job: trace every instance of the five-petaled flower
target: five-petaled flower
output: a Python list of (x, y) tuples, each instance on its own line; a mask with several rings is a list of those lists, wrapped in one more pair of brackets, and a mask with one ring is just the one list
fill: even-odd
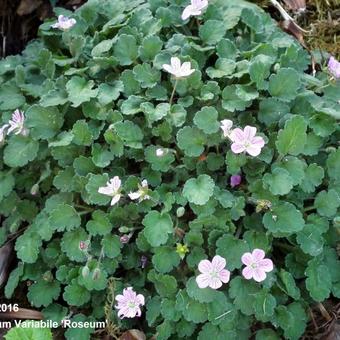
[(253, 278), (255, 281), (260, 282), (266, 280), (266, 273), (273, 270), (273, 262), (269, 259), (265, 259), (265, 252), (261, 249), (254, 249), (252, 253), (247, 252), (242, 255), (241, 260), (246, 266), (242, 271), (242, 275), (243, 275), (245, 279), (249, 280)]
[(117, 176), (115, 176), (107, 182), (105, 187), (100, 187), (98, 190), (99, 193), (112, 197), (111, 204), (112, 207), (114, 205), (120, 200), (121, 196), (120, 190), (121, 188), (121, 181), (119, 177)]
[(27, 130), (24, 126), (25, 118), (24, 112), (21, 111), (17, 109), (13, 112), (11, 120), (8, 121), (10, 127), (9, 127), (7, 132), (8, 134), (12, 132), (17, 135), (20, 134), (24, 136), (27, 136), (28, 134), (28, 128)]
[(144, 201), (142, 200), (150, 199), (150, 197), (148, 194), (149, 189), (147, 180), (143, 180), (141, 183), (141, 185), (138, 184), (138, 191), (134, 192), (131, 192), (127, 195), (131, 198), (129, 199), (135, 200), (139, 199), (139, 202)]
[(226, 137), (230, 138), (230, 135), (232, 131), (233, 122), (231, 120), (225, 119), (221, 121), (221, 128), (223, 132), (223, 136)]
[(246, 126), (243, 130), (239, 128), (234, 129), (230, 134), (230, 138), (233, 143), (231, 147), (232, 152), (237, 154), (239, 153), (246, 152), (252, 156), (258, 156), (261, 152), (261, 150), (265, 144), (264, 139), (260, 136), (256, 136), (256, 131), (257, 131), (256, 127)]
[(340, 62), (336, 60), (333, 56), (331, 56), (328, 62), (328, 69), (332, 76), (336, 79), (340, 79)]
[(203, 10), (207, 8), (208, 6), (208, 0), (191, 0), (191, 4), (186, 7), (183, 11), (182, 16), (181, 16), (183, 21), (184, 20), (188, 19), (191, 16), (197, 16), (202, 14)]
[(50, 27), (55, 28), (60, 29), (64, 31), (68, 30), (76, 24), (76, 20), (63, 15), (59, 15), (58, 17), (58, 21)]
[(140, 306), (143, 306), (145, 304), (145, 300), (143, 295), (141, 294), (136, 294), (132, 287), (128, 287), (123, 290), (123, 295), (116, 295), (115, 300), (119, 303), (114, 307), (119, 310), (118, 311), (118, 317), (123, 318), (132, 318), (141, 316), (141, 311)]
[(177, 57), (173, 57), (172, 56), (170, 65), (168, 64), (163, 64), (162, 66), (164, 70), (171, 74), (176, 78), (182, 78), (190, 76), (195, 70), (190, 68), (192, 67), (190, 62), (184, 62), (182, 65), (180, 59)]
[(217, 289), (221, 287), (222, 283), (227, 283), (230, 278), (230, 272), (226, 269), (224, 269), (226, 265), (226, 261), (222, 256), (217, 255), (213, 257), (211, 262), (208, 260), (203, 260), (199, 262), (198, 268), (201, 274), (196, 277), (196, 281), (199, 287), (200, 288), (204, 288), (209, 287), (213, 289)]

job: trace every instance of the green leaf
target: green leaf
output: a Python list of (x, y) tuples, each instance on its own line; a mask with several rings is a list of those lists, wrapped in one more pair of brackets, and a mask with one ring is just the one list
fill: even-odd
[(132, 64), (136, 59), (138, 54), (138, 52), (136, 40), (134, 36), (125, 34), (121, 34), (117, 40), (117, 41), (114, 47), (114, 55), (118, 60), (120, 64), (120, 65), (125, 66)]
[(88, 199), (91, 204), (103, 205), (107, 205), (111, 200), (111, 197), (109, 196), (98, 193), (99, 186), (100, 187), (106, 186), (106, 184), (109, 180), (109, 178), (107, 174), (100, 175), (90, 174), (89, 174), (88, 178), (88, 182), (85, 187), (88, 195)]
[(274, 205), (270, 211), (265, 213), (263, 217), (263, 224), (270, 232), (274, 233), (283, 233), (290, 234), (295, 233), (301, 231), (304, 227), (305, 222), (301, 213), (293, 204), (286, 202), (279, 202), (278, 204)]
[(153, 270), (150, 270), (148, 274), (148, 279), (152, 282), (154, 283), (157, 293), (162, 297), (171, 297), (175, 295), (178, 291), (177, 283), (176, 278), (170, 275), (158, 274)]
[(289, 193), (293, 187), (293, 181), (291, 177), (290, 176), (288, 171), (282, 168), (276, 168), (272, 171), (271, 175), (270, 173), (266, 173), (263, 178), (264, 186), (265, 189), (269, 188), (270, 192), (275, 195), (285, 195)]
[(65, 287), (63, 295), (64, 300), (66, 301), (68, 305), (73, 306), (81, 306), (86, 303), (90, 300), (91, 296), (90, 292), (84, 287), (78, 284), (76, 279), (73, 279), (71, 283)]
[(90, 235), (99, 235), (103, 236), (110, 233), (113, 226), (111, 224), (107, 214), (100, 210), (97, 210), (93, 212), (91, 220), (87, 222), (86, 227), (86, 228)]
[(256, 294), (254, 304), (254, 310), (256, 319), (262, 321), (269, 321), (273, 315), (274, 314), (274, 310), (276, 306), (276, 300), (274, 296), (266, 291), (267, 290), (263, 290)]
[[(290, 178), (291, 176), (292, 184), (294, 185), (302, 184), (301, 183), (305, 176), (305, 172), (306, 164), (304, 161), (302, 161), (296, 157), (288, 156), (286, 156), (278, 166), (278, 168), (282, 168), (288, 171)], [(276, 168), (275, 164), (272, 166)]]
[(134, 148), (138, 149), (142, 148), (143, 133), (140, 127), (132, 122), (127, 120), (126, 121), (120, 122), (115, 123), (113, 127), (119, 137), (123, 140), (125, 145)]
[(225, 258), (227, 262), (226, 266), (228, 270), (232, 271), (232, 270), (241, 268), (242, 265), (241, 258), (244, 253), (249, 251), (249, 247), (246, 242), (246, 241), (238, 239), (231, 235), (224, 235), (218, 239), (216, 243), (217, 249), (217, 254)]
[(33, 138), (38, 139), (48, 139), (54, 137), (59, 131), (63, 124), (63, 117), (56, 107), (45, 108), (38, 105), (33, 105), (27, 110), (26, 114), (27, 118), (26, 121), (26, 125), (30, 128), (30, 132)]
[(340, 148), (337, 148), (337, 150), (329, 155), (327, 159), (327, 170), (328, 174), (331, 179), (339, 181), (340, 179)]
[(60, 285), (58, 281), (54, 281), (50, 282), (42, 279), (29, 286), (27, 295), (28, 299), (32, 305), (36, 307), (47, 306), (52, 303), (52, 301), (58, 298), (61, 290)]
[(222, 92), (222, 106), (224, 109), (232, 112), (237, 111), (242, 111), (244, 110), (251, 105), (252, 101), (248, 99), (240, 98), (238, 94), (243, 94), (240, 87), (238, 87), (235, 85), (231, 85), (225, 87)]
[(210, 78), (214, 79), (215, 78), (220, 78), (232, 75), (236, 67), (236, 65), (235, 61), (224, 58), (220, 58), (216, 61), (214, 69), (213, 67), (208, 67), (206, 71), (206, 72)]
[(2, 84), (0, 90), (0, 110), (14, 110), (23, 105), (26, 101), (24, 96), (23, 96), (18, 88), (12, 84), (6, 83), (8, 84)]
[(104, 255), (110, 258), (114, 258), (119, 256), (121, 252), (122, 243), (121, 243), (119, 238), (117, 235), (107, 234), (109, 235), (105, 235), (101, 242), (103, 249)]
[(340, 199), (339, 195), (337, 191), (331, 188), (328, 192), (324, 190), (318, 193), (315, 198), (315, 202), (314, 204), (318, 212), (321, 216), (331, 217), (335, 215), (339, 206), (340, 206)]
[(29, 228), (27, 231), (16, 240), (15, 247), (16, 252), (19, 259), (26, 263), (35, 263), (38, 257), (39, 250), (42, 244), (41, 236), (34, 232), (30, 232)]
[(206, 136), (198, 128), (186, 126), (178, 131), (177, 136), (177, 141), (179, 148), (183, 150), (187, 156), (192, 157), (197, 157), (201, 155), (204, 150), (204, 146), (206, 142)]
[(270, 69), (273, 61), (273, 59), (265, 55), (260, 54), (255, 57), (251, 62), (249, 68), (249, 74), (252, 81), (256, 83), (258, 89), (265, 89), (265, 79), (269, 78), (270, 73)]
[(166, 172), (170, 170), (169, 169), (171, 165), (175, 160), (175, 158), (174, 154), (170, 151), (166, 149), (161, 149), (164, 151), (164, 155), (160, 156), (157, 156), (156, 151), (159, 148), (155, 146), (147, 146), (144, 152), (146, 161), (151, 164), (151, 168), (156, 171)]
[(190, 299), (184, 310), (182, 312), (185, 319), (185, 320), (196, 323), (202, 323), (206, 321), (207, 319), (207, 314), (206, 305), (194, 300)]
[[(24, 340), (53, 340), (51, 329), (47, 328), (38, 328), (28, 327), (26, 328), (24, 327), (25, 321), (22, 321), (22, 326), (18, 327), (14, 327), (9, 330), (4, 336), (4, 339), (9, 340)], [(29, 325), (29, 322), (27, 322), (27, 325)]]
[(0, 202), (11, 193), (15, 185), (15, 179), (13, 175), (9, 172), (8, 173), (2, 172), (0, 172)]
[(53, 185), (62, 192), (69, 192), (73, 190), (72, 184), (74, 175), (74, 171), (72, 167), (67, 167), (64, 169), (59, 171), (57, 175), (54, 177), (53, 181)]
[(198, 205), (202, 205), (206, 204), (211, 196), (213, 195), (215, 184), (210, 176), (204, 174), (199, 176), (196, 178), (192, 178), (186, 181), (183, 188), (183, 196), (190, 202)]
[(79, 245), (81, 241), (85, 242), (88, 238), (88, 234), (81, 228), (80, 228), (70, 231), (64, 233), (62, 238), (61, 241), (61, 250), (67, 255), (69, 259), (73, 261), (82, 262), (86, 260), (86, 257), (84, 253), (80, 248)]
[(332, 282), (328, 267), (322, 263), (318, 258), (314, 258), (308, 262), (308, 265), (305, 273), (307, 277), (306, 282), (306, 287), (310, 294), (313, 300), (320, 302), (328, 298), (330, 294), (332, 286)]
[(281, 68), (277, 73), (272, 75), (269, 80), (269, 92), (273, 97), (277, 97), (284, 101), (289, 101), (295, 98), (297, 92), (301, 85), (300, 76), (298, 72), (291, 68)]
[(139, 55), (142, 61), (152, 61), (157, 54), (161, 51), (163, 43), (161, 39), (158, 36), (154, 35), (153, 35), (145, 37), (142, 41), (142, 43), (138, 50)]
[(73, 138), (73, 143), (80, 145), (90, 146), (93, 140), (93, 136), (89, 127), (86, 121), (84, 120), (78, 120), (73, 126), (72, 130)]
[(121, 92), (123, 92), (124, 88), (122, 81), (116, 81), (111, 85), (104, 83), (100, 84), (98, 88), (98, 100), (101, 105), (106, 105), (111, 103), (119, 98)]
[(324, 172), (323, 168), (314, 163), (313, 163), (309, 165), (305, 171), (305, 175), (302, 181), (301, 186), (302, 190), (307, 193), (311, 193), (314, 192), (315, 188), (321, 184), (324, 177)]
[(122, 103), (121, 110), (124, 115), (133, 115), (137, 113), (142, 111), (141, 107), (140, 107), (142, 103), (143, 103), (145, 99), (143, 98), (144, 97), (131, 95), (131, 96)]
[(144, 234), (147, 240), (151, 246), (156, 247), (166, 243), (170, 234), (173, 232), (173, 223), (169, 214), (162, 214), (157, 211), (150, 211), (143, 219), (142, 223), (145, 227), (144, 230)]
[(256, 336), (255, 340), (279, 340), (281, 339), (279, 335), (273, 330), (268, 328), (269, 329), (263, 329), (259, 330), (256, 332)]
[(285, 293), (291, 297), (296, 300), (300, 300), (300, 291), (298, 287), (296, 285), (294, 278), (291, 273), (286, 271), (282, 268), (279, 273), (279, 277), (281, 281), (279, 281), (278, 285)]
[(80, 216), (79, 215), (75, 209), (71, 205), (65, 204), (59, 204), (57, 207), (50, 212), (49, 223), (51, 227), (58, 231), (72, 230), (80, 226), (81, 222)]
[(67, 82), (66, 87), (66, 88), (68, 95), (73, 107), (77, 107), (81, 105), (82, 103), (90, 101), (92, 97), (93, 98), (96, 97), (98, 93), (98, 89), (91, 89), (93, 88), (95, 84), (93, 80), (85, 81), (87, 80), (83, 78), (78, 76), (74, 76)]
[(145, 63), (137, 65), (133, 68), (133, 72), (136, 80), (140, 83), (142, 88), (151, 88), (155, 86), (160, 80), (160, 76), (161, 76), (160, 72), (154, 68), (151, 67), (150, 64)]
[(319, 229), (317, 225), (310, 224), (306, 224), (303, 230), (297, 233), (297, 241), (301, 247), (302, 251), (313, 256), (316, 256), (320, 254), (323, 250), (324, 239), (322, 235), (322, 230)]
[(213, 45), (219, 42), (224, 36), (226, 31), (226, 27), (224, 23), (222, 21), (214, 20), (206, 20), (204, 24), (199, 27), (199, 35), (203, 42), (210, 45)]
[(36, 158), (38, 152), (39, 146), (38, 142), (26, 137), (20, 135), (16, 135), (9, 138), (8, 143), (4, 150), (4, 154), (3, 158), (5, 164), (11, 167), (22, 167), (28, 163)]
[(178, 266), (180, 262), (180, 258), (176, 252), (174, 247), (160, 247), (155, 249), (155, 253), (152, 258), (152, 262), (156, 270), (161, 273), (166, 273), (170, 272), (173, 268)]
[(195, 125), (200, 129), (207, 134), (212, 134), (216, 132), (220, 129), (220, 124), (218, 121), (218, 114), (217, 110), (213, 107), (203, 107), (202, 109), (195, 114), (194, 121)]
[(20, 279), (23, 274), (24, 270), (24, 266), (22, 262), (20, 262), (17, 267), (13, 270), (11, 272), (8, 278), (6, 285), (4, 289), (5, 296), (8, 300), (9, 299), (12, 297), (15, 290), (19, 283)]
[(276, 143), (276, 147), (280, 154), (284, 155), (289, 154), (294, 155), (298, 155), (304, 151), (304, 147), (307, 139), (306, 128), (307, 130), (307, 124), (305, 120), (302, 116), (297, 115), (286, 121), (284, 129), (279, 131)]

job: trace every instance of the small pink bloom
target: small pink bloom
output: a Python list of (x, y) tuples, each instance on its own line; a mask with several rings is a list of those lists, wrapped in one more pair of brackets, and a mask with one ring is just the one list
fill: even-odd
[(101, 187), (98, 189), (98, 193), (100, 193), (104, 195), (111, 196), (112, 198), (111, 202), (111, 206), (115, 205), (120, 199), (121, 197), (121, 192), (120, 194), (121, 186), (121, 181), (119, 177), (117, 176), (115, 176), (107, 182), (105, 187)]
[(230, 179), (230, 183), (231, 187), (233, 187), (237, 186), (241, 183), (242, 177), (239, 175), (232, 175)]
[(211, 262), (207, 260), (203, 260), (199, 262), (198, 268), (201, 274), (196, 277), (196, 281), (199, 287), (200, 288), (204, 288), (209, 287), (213, 289), (217, 289), (222, 286), (222, 282), (227, 283), (230, 278), (230, 273), (228, 270), (224, 269), (226, 265), (226, 260), (222, 257), (216, 254)]
[(221, 126), (220, 126), (223, 132), (223, 136), (229, 138), (230, 135), (232, 131), (233, 122), (231, 120), (225, 119), (220, 122), (221, 124)]
[(56, 28), (64, 31), (68, 30), (73, 27), (76, 23), (76, 20), (72, 18), (69, 18), (65, 16), (61, 15), (58, 16), (58, 20), (55, 24), (51, 25), (52, 28)]
[(181, 60), (177, 57), (172, 57), (171, 60), (170, 64), (163, 64), (162, 66), (164, 70), (171, 74), (176, 78), (178, 79), (180, 78), (184, 78), (190, 76), (194, 71), (195, 73), (195, 69), (191, 69), (191, 63), (189, 62), (185, 62), (181, 65)]
[(158, 148), (156, 151), (156, 156), (158, 157), (162, 157), (165, 153), (163, 149), (162, 148)]
[(89, 242), (87, 241), (81, 241), (80, 240), (79, 245), (80, 250), (87, 250), (88, 248)]
[(241, 260), (246, 266), (242, 271), (242, 275), (243, 275), (245, 279), (249, 280), (253, 278), (255, 281), (260, 282), (266, 280), (266, 272), (271, 272), (273, 269), (273, 262), (269, 259), (265, 259), (265, 252), (261, 249), (254, 249), (252, 253), (247, 252), (243, 254)]
[(246, 152), (252, 156), (258, 156), (261, 152), (261, 150), (265, 144), (264, 140), (261, 136), (256, 136), (256, 131), (257, 131), (256, 127), (246, 126), (243, 130), (239, 128), (234, 129), (231, 133), (230, 138), (233, 143), (231, 146), (231, 151), (237, 154), (239, 153)]
[(128, 243), (132, 235), (132, 233), (128, 234), (125, 234), (120, 237), (120, 241), (123, 245), (124, 244)]
[(25, 117), (24, 112), (21, 111), (17, 109), (17, 111), (16, 109), (12, 115), (11, 121), (10, 119), (9, 122), (8, 121), (10, 127), (9, 127), (7, 132), (8, 134), (12, 132), (17, 135), (20, 134), (24, 136), (26, 136), (28, 135), (28, 131), (24, 126)]
[(115, 300), (119, 303), (114, 307), (118, 309), (118, 317), (122, 318), (126, 317), (127, 318), (132, 318), (141, 316), (141, 311), (140, 306), (142, 306), (145, 304), (145, 300), (143, 295), (142, 294), (138, 294), (138, 296), (135, 291), (134, 293), (132, 286), (127, 288), (123, 290), (123, 295), (116, 295)]
[(207, 8), (208, 6), (208, 0), (191, 0), (191, 4), (186, 7), (183, 11), (182, 16), (181, 15), (182, 20), (186, 20), (187, 19), (191, 16), (197, 16), (202, 14), (203, 10)]
[(340, 79), (340, 62), (336, 60), (333, 56), (331, 56), (328, 62), (328, 69), (329, 71), (335, 79)]

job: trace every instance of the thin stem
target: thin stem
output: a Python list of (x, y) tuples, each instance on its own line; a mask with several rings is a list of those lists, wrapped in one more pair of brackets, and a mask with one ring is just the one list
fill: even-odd
[(306, 212), (317, 209), (314, 207), (316, 206), (311, 206), (304, 208), (303, 211)]
[(178, 81), (178, 79), (176, 78), (173, 89), (170, 99), (169, 103), (171, 107), (172, 103), (174, 96)]

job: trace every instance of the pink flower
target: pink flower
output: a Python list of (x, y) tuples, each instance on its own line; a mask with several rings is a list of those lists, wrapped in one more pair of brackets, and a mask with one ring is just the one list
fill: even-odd
[(12, 115), (12, 119), (8, 122), (10, 126), (7, 132), (8, 134), (12, 132), (17, 135), (20, 134), (24, 136), (26, 136), (28, 135), (28, 131), (24, 126), (25, 117), (24, 112), (21, 111), (17, 109), (14, 112)]
[(127, 195), (133, 200), (137, 200), (138, 198), (139, 202), (140, 202), (147, 199), (150, 199), (150, 196), (147, 194), (149, 190), (147, 180), (143, 180), (141, 183), (141, 185), (138, 185), (138, 191), (134, 192), (131, 192)]
[(50, 27), (55, 28), (60, 29), (64, 31), (68, 30), (76, 24), (76, 20), (72, 18), (69, 18), (63, 15), (59, 15), (58, 17), (58, 21)]
[(221, 121), (221, 128), (223, 132), (223, 136), (225, 137), (229, 137), (232, 131), (233, 122), (231, 120), (225, 119)]
[(242, 177), (239, 175), (232, 175), (230, 179), (230, 183), (231, 187), (233, 187), (237, 186), (241, 183)]
[(10, 125), (7, 124), (3, 125), (0, 129), (0, 147), (3, 143), (4, 145), (5, 138), (7, 133), (6, 130), (9, 126)]
[(333, 56), (331, 56), (328, 62), (328, 69), (329, 71), (335, 79), (340, 79), (340, 62), (336, 60)]
[(118, 313), (118, 317), (122, 318), (126, 317), (127, 318), (132, 318), (141, 316), (141, 311), (140, 306), (142, 306), (145, 304), (145, 300), (143, 295), (142, 294), (138, 294), (137, 296), (136, 292), (134, 292), (132, 286), (127, 288), (123, 290), (123, 295), (118, 295), (114, 298), (118, 303), (118, 304), (114, 306), (119, 310)]
[(184, 78), (190, 76), (194, 71), (195, 73), (195, 69), (191, 69), (191, 63), (189, 62), (184, 62), (182, 65), (180, 59), (177, 57), (172, 57), (171, 60), (170, 64), (163, 64), (162, 66), (164, 70), (171, 74), (176, 78), (178, 79), (180, 78)]
[(231, 146), (231, 151), (237, 154), (239, 153), (246, 152), (252, 156), (258, 156), (261, 152), (261, 150), (265, 144), (264, 140), (261, 136), (256, 136), (256, 131), (257, 131), (256, 127), (246, 126), (243, 130), (239, 128), (234, 129), (231, 133), (230, 138), (233, 143)]
[(213, 289), (217, 289), (222, 286), (222, 282), (227, 283), (230, 278), (230, 273), (228, 270), (224, 269), (226, 265), (226, 260), (222, 257), (216, 254), (211, 262), (207, 260), (203, 260), (199, 262), (198, 268), (201, 274), (196, 277), (196, 281), (199, 287), (200, 288), (204, 288), (209, 287)]
[(111, 202), (111, 206), (115, 205), (120, 199), (121, 197), (121, 192), (120, 194), (121, 186), (121, 181), (119, 177), (117, 176), (115, 176), (107, 182), (105, 187), (100, 187), (98, 190), (98, 192), (104, 195), (111, 196), (112, 198)]
[(208, 0), (191, 0), (191, 4), (186, 7), (183, 12), (181, 18), (182, 16), (182, 20), (186, 20), (187, 19), (191, 16), (197, 16), (202, 14), (203, 10), (207, 8), (208, 6)]
[(266, 280), (266, 272), (269, 272), (273, 270), (273, 262), (269, 259), (265, 259), (265, 252), (261, 249), (254, 249), (252, 253), (247, 252), (243, 254), (241, 260), (246, 266), (242, 271), (244, 278), (248, 280), (253, 278), (255, 281), (260, 282)]

